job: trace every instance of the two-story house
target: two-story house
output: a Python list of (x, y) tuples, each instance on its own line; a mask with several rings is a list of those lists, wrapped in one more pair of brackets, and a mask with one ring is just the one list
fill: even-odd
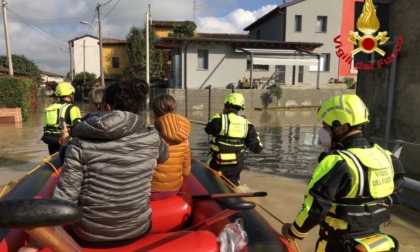
[[(98, 78), (100, 77), (99, 45), (99, 38), (89, 35), (84, 35), (86, 36), (78, 37), (69, 41), (72, 49), (72, 65), (73, 73), (75, 74), (83, 72), (95, 73)], [(121, 75), (128, 59), (126, 48), (128, 42), (125, 40), (102, 38), (102, 44), (104, 75), (107, 78), (115, 78)]]
[(95, 73), (99, 78), (100, 74), (99, 49), (99, 38), (89, 35), (85, 35), (81, 37), (77, 37), (69, 41), (71, 49), (71, 56), (72, 54), (71, 63), (71, 69), (73, 70), (73, 74), (84, 72)]
[[(169, 81), (171, 88), (200, 89), (211, 87), (220, 88), (224, 88), (232, 86), (241, 87), (245, 82), (250, 82), (250, 88), (253, 85), (267, 85), (275, 70), (270, 71), (265, 65), (254, 62), (253, 55), (259, 60), (274, 61), (287, 59), (302, 62), (302, 64), (317, 64), (316, 56), (310, 52), (323, 45), (319, 43), (288, 42), (272, 40), (264, 40), (248, 39), (248, 35), (238, 34), (215, 34), (197, 33), (195, 37), (189, 38), (178, 37), (174, 38), (169, 37), (156, 39), (153, 45), (157, 48), (171, 50), (172, 74)], [(254, 80), (261, 80), (266, 77), (265, 83), (255, 82)]]
[(323, 45), (312, 52), (319, 54), (320, 64), (304, 65), (297, 62), (288, 61), (280, 62), (275, 65), (275, 75), (286, 83), (294, 85), (300, 83), (311, 84), (316, 83), (318, 78), (320, 83), (327, 83), (332, 79), (338, 79), (339, 62), (339, 58), (335, 56), (336, 49), (334, 42), (334, 38), (341, 33), (341, 18), (343, 1), (337, 0), (293, 0), (293, 1), (280, 5), (245, 28), (243, 29), (249, 32), (250, 39), (265, 40), (271, 40), (293, 42), (313, 42), (322, 43)]

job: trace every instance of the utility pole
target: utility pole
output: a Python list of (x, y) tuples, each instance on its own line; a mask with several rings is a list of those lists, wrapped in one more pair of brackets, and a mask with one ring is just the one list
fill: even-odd
[(70, 62), (70, 70), (71, 82), (73, 82), (74, 78), (73, 69), (72, 54), (72, 43), (74, 43), (69, 41), (68, 44), (69, 44), (69, 48)]
[[(150, 82), (149, 57), (149, 30), (150, 8), (150, 4), (148, 4), (148, 10), (146, 14), (146, 53), (146, 82), (150, 87)], [(146, 103), (146, 109), (148, 110), (150, 107), (150, 101), (148, 96)]]
[(150, 3), (148, 6), (149, 9), (146, 15), (146, 82), (150, 85), (149, 81), (150, 83), (149, 62), (149, 57), (150, 59), (149, 52), (149, 22), (150, 16), (149, 18), (150, 8)]
[(85, 63), (86, 65), (85, 60), (85, 41), (86, 41), (84, 38), (83, 43), (83, 84), (85, 84), (86, 80), (85, 81), (86, 76), (85, 76), (86, 74)]
[(96, 9), (98, 17), (98, 21), (99, 37), (99, 46), (100, 64), (101, 87), (105, 87), (104, 73), (103, 68), (103, 60), (102, 51), (103, 47), (102, 42), (102, 36), (101, 21), (100, 10), (101, 4), (98, 3)]
[(14, 75), (13, 68), (12, 58), (11, 54), (9, 37), (7, 19), (6, 0), (2, 0), (2, 5), (4, 21), (5, 38), (7, 54), (9, 71), (9, 75), (12, 76)]

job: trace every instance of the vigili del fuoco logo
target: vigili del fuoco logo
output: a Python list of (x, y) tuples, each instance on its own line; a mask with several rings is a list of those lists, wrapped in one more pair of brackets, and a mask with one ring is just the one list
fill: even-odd
[(376, 52), (385, 58), (367, 63), (362, 61), (354, 63), (354, 69), (367, 70), (380, 69), (384, 64), (387, 65), (391, 64), (393, 60), (395, 60), (402, 48), (403, 40), (403, 35), (398, 35), (393, 52), (387, 56), (385, 51), (380, 47), (387, 43), (390, 38), (387, 31), (378, 31), (380, 27), (380, 23), (377, 17), (375, 7), (372, 0), (365, 0), (361, 15), (358, 17), (356, 25), (358, 31), (350, 31), (349, 34), (348, 41), (355, 45), (355, 49), (347, 53), (342, 48), (341, 34), (334, 38), (335, 48), (337, 49), (336, 54), (339, 58), (343, 59), (346, 63), (351, 64), (353, 60), (353, 56), (359, 53), (371, 54)]

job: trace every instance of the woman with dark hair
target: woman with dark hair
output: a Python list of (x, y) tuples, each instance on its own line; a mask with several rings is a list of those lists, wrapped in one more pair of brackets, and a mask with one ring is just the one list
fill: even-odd
[(167, 145), (161, 141), (159, 134), (154, 128), (146, 127), (144, 121), (140, 115), (143, 109), (148, 96), (149, 88), (148, 84), (140, 79), (128, 79), (112, 85), (107, 88), (103, 97), (102, 112), (94, 114), (73, 128), (72, 139), (67, 149), (62, 172), (53, 194), (53, 198), (67, 200), (75, 203), (82, 208), (82, 219), (71, 226), (76, 240), (86, 246), (97, 247), (104, 247), (120, 245), (124, 243), (129, 243), (148, 233), (151, 227), (150, 184), (154, 169), (158, 162), (164, 162), (168, 157)]

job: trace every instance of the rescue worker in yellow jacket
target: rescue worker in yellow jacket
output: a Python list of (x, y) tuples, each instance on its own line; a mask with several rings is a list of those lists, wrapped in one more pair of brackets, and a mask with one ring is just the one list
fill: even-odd
[(62, 82), (57, 85), (55, 91), (55, 95), (59, 98), (59, 102), (55, 103), (51, 105), (45, 109), (45, 115), (43, 124), (44, 134), (41, 139), (48, 145), (49, 153), (50, 155), (55, 153), (59, 151), (60, 145), (60, 120), (66, 123), (67, 127), (70, 130), (77, 123), (81, 121), (81, 113), (79, 108), (73, 103), (75, 90), (71, 83), (66, 82)]
[(210, 151), (207, 165), (213, 169), (222, 172), (222, 174), (234, 184), (239, 186), (240, 174), (244, 167), (244, 151), (247, 147), (252, 153), (261, 153), (263, 147), (258, 133), (253, 125), (243, 116), (238, 115), (238, 111), (245, 109), (245, 100), (242, 94), (238, 93), (230, 93), (224, 100), (224, 109), (222, 114), (215, 114), (207, 124), (205, 128), (206, 133), (212, 136), (209, 143)]
[(309, 231), (317, 225), (320, 225), (319, 238), (316, 244), (316, 251), (398, 251), (398, 242), (394, 237), (381, 233), (380, 225), (390, 221), (390, 207), (400, 204), (404, 177), (404, 170), (401, 163), (397, 157), (377, 144), (371, 143), (362, 135), (362, 130), (369, 121), (368, 116), (368, 110), (362, 100), (356, 94), (346, 94), (332, 97), (321, 106), (317, 114), (318, 120), (322, 120), (323, 128), (330, 136), (333, 150), (323, 158), (315, 169), (307, 187), (302, 208), (293, 222), (284, 224), (281, 231), (284, 237), (302, 239), (306, 237)]
[(176, 101), (173, 96), (167, 94), (156, 96), (156, 98), (152, 101), (152, 109), (155, 119), (155, 129), (159, 132), (160, 136), (168, 146), (169, 152), (169, 157), (164, 163), (158, 163), (155, 169), (151, 183), (151, 200), (158, 200), (168, 198), (176, 195), (183, 184), (183, 178), (189, 174), (191, 169), (191, 152), (188, 138), (189, 138), (191, 130), (190, 121), (186, 118), (176, 113)]

